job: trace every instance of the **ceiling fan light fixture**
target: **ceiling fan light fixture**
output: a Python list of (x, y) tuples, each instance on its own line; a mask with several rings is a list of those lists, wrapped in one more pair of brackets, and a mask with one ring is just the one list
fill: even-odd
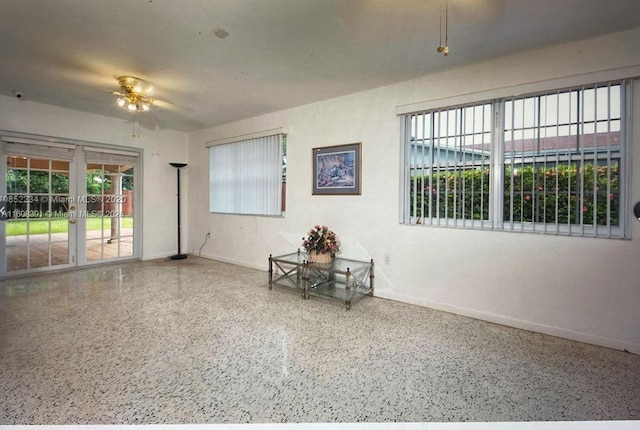
[(128, 76), (122, 76), (117, 79), (121, 88), (121, 92), (117, 92), (114, 94), (122, 96), (117, 99), (117, 104), (121, 107), (133, 113), (150, 111), (150, 107), (154, 100), (149, 97), (153, 88), (151, 84), (139, 78)]

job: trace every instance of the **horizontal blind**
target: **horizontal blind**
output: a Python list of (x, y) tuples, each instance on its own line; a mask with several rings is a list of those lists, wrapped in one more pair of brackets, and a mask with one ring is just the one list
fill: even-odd
[(6, 141), (6, 151), (7, 155), (14, 155), (46, 159), (63, 160), (67, 161), (72, 160), (75, 156), (75, 147), (68, 145), (54, 144), (47, 144), (43, 140), (42, 144), (36, 143), (29, 143), (10, 141)]
[(111, 151), (102, 151), (98, 149), (85, 149), (85, 163), (105, 164), (126, 165), (135, 165), (139, 158), (136, 153), (131, 153)]

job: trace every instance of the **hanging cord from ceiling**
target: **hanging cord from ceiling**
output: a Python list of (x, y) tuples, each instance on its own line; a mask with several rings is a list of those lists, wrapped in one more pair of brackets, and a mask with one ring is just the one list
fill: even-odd
[(439, 5), (439, 24), (440, 28), (439, 35), (439, 44), (436, 50), (438, 53), (442, 53), (444, 56), (448, 56), (449, 52), (448, 41), (448, 0), (444, 0), (445, 4), (445, 11), (444, 15), (445, 21), (444, 29), (445, 39), (445, 43), (443, 47), (442, 42), (442, 29), (443, 11), (442, 4), (443, 0), (440, 0)]
[(136, 111), (132, 112), (132, 137), (136, 138), (140, 138), (141, 136), (141, 126), (139, 120), (138, 123), (138, 131), (136, 134)]

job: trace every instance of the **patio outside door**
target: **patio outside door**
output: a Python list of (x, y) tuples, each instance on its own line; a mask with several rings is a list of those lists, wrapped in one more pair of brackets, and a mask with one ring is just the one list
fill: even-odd
[(70, 161), (24, 155), (6, 155), (6, 192), (3, 196), (4, 205), (1, 209), (5, 218), (5, 261), (7, 272), (22, 272), (34, 269), (69, 266), (75, 264), (75, 256), (70, 250), (70, 245), (76, 233), (76, 219), (69, 216), (69, 211), (76, 209), (68, 203), (74, 178), (70, 174)]
[(84, 232), (84, 261), (93, 262), (134, 256), (134, 234), (136, 230), (134, 212), (134, 185), (137, 157), (120, 153), (109, 153), (86, 150), (85, 157), (86, 188), (85, 192), (86, 206), (79, 205), (85, 209), (80, 214), (81, 227)]
[(5, 159), (0, 169), (0, 239), (4, 245), (0, 250), (0, 276), (36, 272), (139, 257), (139, 250), (137, 221), (139, 212), (134, 202), (135, 181), (138, 170), (138, 154), (114, 150), (59, 143), (44, 143), (40, 145), (24, 139), (3, 137), (0, 147), (0, 156)]

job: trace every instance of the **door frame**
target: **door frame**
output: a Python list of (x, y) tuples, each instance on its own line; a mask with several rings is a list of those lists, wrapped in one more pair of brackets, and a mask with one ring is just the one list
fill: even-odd
[[(4, 198), (6, 187), (6, 170), (7, 142), (11, 142), (38, 145), (42, 147), (75, 147), (75, 155), (69, 167), (70, 185), (69, 196), (76, 205), (76, 214), (86, 209), (86, 166), (84, 154), (84, 148), (114, 154), (128, 154), (137, 156), (137, 161), (134, 171), (134, 191), (133, 218), (134, 222), (133, 245), (133, 255), (124, 257), (99, 261), (86, 261), (86, 221), (81, 217), (76, 217), (77, 222), (74, 226), (75, 233), (69, 233), (69, 263), (65, 265), (42, 267), (10, 272), (6, 272), (6, 221), (0, 221), (0, 240), (2, 244), (0, 248), (0, 279), (17, 276), (60, 270), (64, 270), (110, 263), (121, 261), (142, 260), (142, 221), (143, 169), (144, 149), (140, 148), (38, 135), (5, 130), (0, 130), (0, 156), (3, 161), (0, 165), (0, 198)], [(71, 181), (71, 175), (75, 176), (75, 182)], [(71, 189), (73, 182), (76, 189)]]

